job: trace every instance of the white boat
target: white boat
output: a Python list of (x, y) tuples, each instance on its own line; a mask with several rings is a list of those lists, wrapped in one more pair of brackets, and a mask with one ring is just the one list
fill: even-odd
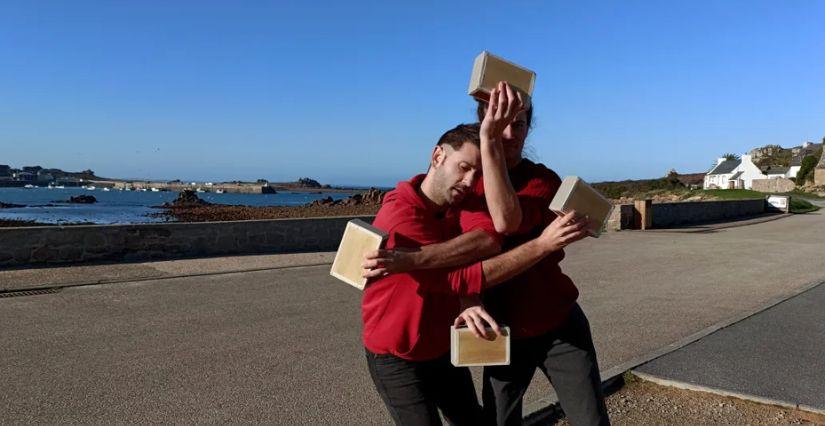
[(196, 191), (198, 193), (203, 193), (204, 191), (203, 189), (199, 188), (197, 188)]
[(104, 186), (103, 191), (106, 191), (107, 192), (111, 190), (107, 187), (105, 187)]
[(28, 189), (35, 188), (35, 186), (31, 184), (27, 184), (23, 187)]
[(141, 188), (137, 189), (137, 191), (145, 192), (148, 190), (145, 188)]
[(54, 187), (57, 189), (65, 189), (65, 186), (63, 185), (59, 185)]
[(94, 186), (87, 186), (86, 189), (89, 190), (96, 190), (96, 187)]
[(160, 192), (160, 190), (158, 188), (152, 187), (151, 188), (151, 192)]
[(224, 192), (224, 190), (223, 189), (220, 189), (216, 190), (216, 193), (219, 194), (223, 194)]

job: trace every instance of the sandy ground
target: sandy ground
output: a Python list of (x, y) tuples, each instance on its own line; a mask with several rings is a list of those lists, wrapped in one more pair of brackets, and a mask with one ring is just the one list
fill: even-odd
[[(617, 392), (607, 398), (608, 411), (613, 425), (679, 425), (683, 424), (706, 425), (825, 425), (825, 416), (807, 412), (772, 406), (701, 392), (682, 390), (655, 384), (637, 379), (632, 380)], [(554, 425), (570, 425), (566, 419), (561, 418), (548, 423)]]

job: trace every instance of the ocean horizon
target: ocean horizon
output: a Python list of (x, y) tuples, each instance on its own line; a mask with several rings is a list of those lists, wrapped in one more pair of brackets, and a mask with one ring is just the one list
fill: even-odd
[[(149, 217), (150, 214), (164, 211), (154, 207), (173, 201), (178, 197), (178, 192), (124, 191), (115, 190), (105, 191), (101, 188), (91, 190), (83, 188), (0, 188), (0, 203), (23, 205), (26, 207), (4, 208), (0, 210), (0, 219), (33, 221), (52, 224), (87, 222), (97, 224), (124, 224), (162, 222), (167, 221), (163, 218)], [(349, 197), (353, 193), (347, 192), (325, 192), (321, 189), (320, 192), (304, 192), (282, 191), (275, 194), (251, 194), (202, 192), (197, 195), (207, 202), (218, 204), (250, 206), (298, 206), (331, 196), (335, 200)], [(77, 195), (93, 195), (98, 201), (93, 204), (76, 204), (68, 202), (69, 198)]]

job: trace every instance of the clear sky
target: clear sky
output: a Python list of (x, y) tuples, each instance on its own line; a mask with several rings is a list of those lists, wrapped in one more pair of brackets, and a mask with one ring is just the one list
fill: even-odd
[(305, 176), (330, 184), (389, 185), (424, 171), (437, 136), (458, 123), (474, 121), (472, 100), (466, 94), (473, 58), (484, 49), (536, 70), (535, 127), (528, 140), (533, 157), (564, 175), (577, 174), (591, 181), (662, 177), (672, 167), (681, 172), (706, 171), (717, 156), (727, 152), (740, 153), (768, 143), (788, 147), (825, 137), (825, 1), (603, 1), (434, 2), (210, 1), (53, 1), (3, 0), (0, 4), (0, 164), (57, 167), (72, 171), (90, 168), (102, 176), (200, 180), (292, 180)]

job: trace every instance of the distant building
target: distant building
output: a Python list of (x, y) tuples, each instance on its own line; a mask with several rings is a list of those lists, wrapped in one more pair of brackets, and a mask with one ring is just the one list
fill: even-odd
[(705, 175), (703, 189), (752, 189), (752, 180), (759, 179), (766, 179), (769, 177), (753, 163), (751, 155), (742, 155), (741, 159), (737, 160), (728, 160), (724, 158), (719, 158), (716, 165)]
[(23, 171), (15, 174), (15, 179), (19, 181), (32, 182), (36, 180), (36, 174), (29, 172)]
[(0, 165), (0, 177), (11, 177), (12, 175), (12, 170), (10, 166), (6, 165)]
[(40, 166), (26, 166), (22, 168), (23, 173), (24, 172), (31, 173), (31, 174), (36, 175), (43, 168)]

